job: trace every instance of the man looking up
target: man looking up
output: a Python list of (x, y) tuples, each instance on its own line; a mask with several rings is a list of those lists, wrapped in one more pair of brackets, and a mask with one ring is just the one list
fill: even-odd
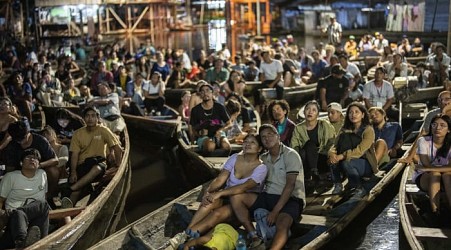
[[(15, 248), (21, 249), (31, 245), (48, 234), (49, 222), (48, 214), (49, 208), (46, 201), (47, 181), (47, 176), (44, 170), (38, 168), (41, 158), (39, 151), (32, 148), (28, 148), (20, 155), (21, 169), (10, 172), (5, 175), (0, 183), (0, 204), (1, 224), (9, 216), (6, 226), (5, 232), (0, 239), (0, 249)], [(0, 224), (0, 231), (6, 225)], [(5, 206), (6, 211), (2, 210), (3, 206)]]
[(265, 187), (262, 193), (254, 200), (248, 200), (240, 199), (239, 194), (231, 197), (231, 204), (236, 216), (248, 232), (253, 241), (257, 241), (256, 231), (249, 217), (249, 209), (252, 213), (259, 208), (263, 208), (269, 211), (267, 218), (267, 222), (269, 226), (276, 225), (276, 232), (270, 249), (283, 249), (288, 239), (289, 230), (294, 221), (298, 220), (301, 213), (305, 205), (304, 171), (301, 159), (298, 153), (293, 149), (286, 146), (281, 142), (277, 130), (273, 125), (267, 124), (263, 124), (259, 129), (259, 134), (261, 137), (263, 146), (268, 151), (261, 156), (262, 161), (268, 168), (268, 172)]
[(220, 148), (230, 152), (231, 146), (224, 132), (231, 126), (230, 118), (224, 106), (213, 99), (213, 86), (207, 83), (200, 84), (199, 91), (202, 102), (194, 107), (191, 112), (189, 131), (190, 135), (192, 141), (196, 140), (200, 150), (205, 153), (209, 153)]

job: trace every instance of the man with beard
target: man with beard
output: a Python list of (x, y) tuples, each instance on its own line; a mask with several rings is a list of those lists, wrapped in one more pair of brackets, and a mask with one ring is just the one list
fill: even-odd
[(331, 74), (326, 78), (322, 79), (318, 82), (319, 95), (321, 110), (327, 111), (327, 107), (329, 103), (336, 102), (344, 105), (344, 101), (347, 99), (349, 92), (349, 80), (343, 76), (347, 72), (338, 64), (332, 66), (331, 70)]
[(229, 152), (231, 148), (230, 143), (227, 139), (225, 132), (231, 125), (230, 118), (226, 111), (225, 107), (213, 99), (213, 86), (207, 83), (203, 83), (199, 88), (199, 92), (202, 102), (194, 107), (191, 112), (189, 131), (190, 135), (192, 141), (196, 140), (200, 150), (206, 153), (212, 152), (216, 149), (223, 149)]
[(379, 164), (389, 161), (389, 158), (397, 157), (398, 151), (401, 147), (403, 143), (402, 127), (396, 122), (387, 122), (385, 112), (382, 108), (378, 107), (373, 107), (369, 109), (370, 119), (374, 129), (375, 133), (375, 144), (376, 158)]

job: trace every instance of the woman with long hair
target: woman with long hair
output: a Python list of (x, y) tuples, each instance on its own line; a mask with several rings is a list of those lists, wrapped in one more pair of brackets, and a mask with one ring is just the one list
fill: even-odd
[(419, 162), (412, 179), (420, 189), (428, 193), (432, 213), (436, 214), (440, 214), (440, 191), (443, 186), (450, 208), (451, 208), (451, 169), (448, 167), (451, 162), (451, 137), (450, 133), (451, 129), (451, 118), (447, 115), (440, 114), (432, 119), (428, 135), (422, 137), (418, 139), (418, 144), (417, 153), (419, 156)]
[(68, 173), (66, 166), (66, 165), (69, 159), (69, 151), (67, 146), (59, 143), (58, 140), (55, 130), (50, 126), (46, 125), (42, 131), (42, 135), (48, 140), (52, 148), (55, 152), (58, 159), (58, 164), (57, 166), (59, 170), (59, 180), (66, 179), (67, 183)]
[(244, 89), (246, 85), (244, 80), (244, 76), (241, 72), (236, 70), (232, 70), (230, 73), (229, 78), (224, 85), (225, 95), (226, 99), (232, 92), (238, 93), (238, 95), (243, 96), (244, 94)]
[(177, 239), (174, 245), (182, 244), (188, 237), (192, 238), (196, 238), (208, 232), (218, 224), (224, 222), (231, 222), (234, 217), (232, 207), (228, 201), (231, 196), (239, 195), (240, 200), (255, 199), (262, 189), (267, 172), (267, 168), (260, 159), (259, 156), (263, 148), (259, 134), (251, 133), (244, 138), (242, 151), (229, 157), (219, 175), (212, 181), (204, 194), (199, 208), (192, 219), (185, 232), (180, 233), (172, 239)]
[(332, 166), (333, 179), (334, 183), (334, 194), (340, 193), (343, 189), (339, 168), (344, 169), (349, 181), (348, 188), (355, 191), (355, 195), (362, 196), (367, 192), (362, 188), (361, 177), (369, 177), (378, 172), (378, 162), (377, 162), (374, 148), (375, 134), (373, 127), (370, 123), (369, 114), (364, 105), (358, 102), (352, 102), (347, 109), (344, 124), (328, 154), (329, 158), (329, 162)]

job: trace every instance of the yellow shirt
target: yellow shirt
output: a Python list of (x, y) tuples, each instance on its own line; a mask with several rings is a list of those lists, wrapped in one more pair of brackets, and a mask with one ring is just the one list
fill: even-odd
[(215, 248), (219, 250), (234, 250), (235, 248), (236, 241), (238, 240), (238, 233), (233, 227), (228, 224), (221, 223), (216, 226), (215, 227), (213, 233), (212, 239), (203, 245), (211, 248)]
[(72, 138), (70, 146), (70, 152), (79, 152), (79, 156), (77, 165), (82, 164), (86, 158), (92, 157), (99, 156), (106, 158), (107, 154), (107, 149), (112, 147), (116, 145), (120, 145), (120, 143), (114, 134), (106, 127), (102, 125), (97, 125), (92, 131), (88, 131), (87, 127), (83, 127), (75, 131)]

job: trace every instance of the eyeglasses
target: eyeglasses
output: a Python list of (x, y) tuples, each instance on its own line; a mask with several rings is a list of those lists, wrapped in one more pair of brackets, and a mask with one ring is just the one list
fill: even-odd
[(448, 127), (447, 124), (432, 123), (431, 126), (431, 127), (435, 129), (440, 128), (447, 128)]

